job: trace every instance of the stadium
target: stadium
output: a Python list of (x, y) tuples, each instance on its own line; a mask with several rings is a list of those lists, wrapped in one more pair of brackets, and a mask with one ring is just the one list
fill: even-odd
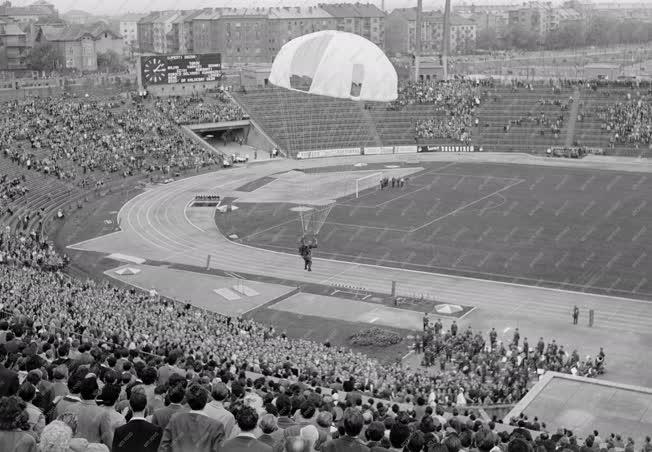
[(247, 87), (230, 76), (221, 54), (143, 55), (136, 60), (137, 89), (66, 83), (0, 89), (4, 113), (0, 121), (0, 220), (0, 450), (217, 451), (298, 452), (383, 449), (410, 452), (652, 451), (652, 374), (649, 362), (652, 339), (652, 176), (652, 81), (642, 78), (500, 76), (450, 70), (444, 50), (441, 76), (404, 76), (380, 48), (363, 37), (340, 31), (320, 31), (291, 40), (280, 49), (261, 86)]

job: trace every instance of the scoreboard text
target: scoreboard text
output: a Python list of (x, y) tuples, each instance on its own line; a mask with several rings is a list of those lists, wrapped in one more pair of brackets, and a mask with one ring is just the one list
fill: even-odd
[(221, 60), (221, 54), (189, 54), (187, 55), (165, 55), (147, 56), (141, 57), (141, 66), (142, 80), (144, 85), (161, 84), (171, 84), (205, 82), (217, 81), (221, 79), (222, 75)]

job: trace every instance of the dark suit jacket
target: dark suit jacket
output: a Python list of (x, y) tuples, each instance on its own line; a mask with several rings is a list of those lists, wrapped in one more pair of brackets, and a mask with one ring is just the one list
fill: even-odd
[(19, 381), (17, 373), (0, 365), (0, 397), (15, 395), (19, 388)]
[(151, 422), (155, 425), (159, 426), (164, 430), (170, 420), (173, 415), (179, 412), (187, 412), (190, 410), (188, 408), (181, 405), (175, 404), (171, 404), (166, 407), (160, 408), (154, 411)]
[(161, 441), (159, 452), (185, 452), (189, 451), (198, 452), (219, 452), (225, 436), (225, 431), (223, 425), (217, 420), (210, 418), (203, 414), (195, 412), (178, 412), (172, 416), (163, 432), (163, 437)]
[(161, 427), (152, 424), (142, 419), (137, 419), (130, 421), (124, 425), (116, 429), (114, 434), (112, 446), (112, 452), (157, 452), (162, 436), (162, 431)]
[(257, 439), (243, 436), (236, 436), (236, 437), (224, 443), (220, 452), (272, 452), (272, 447)]
[(324, 452), (370, 452), (370, 450), (360, 439), (351, 437), (346, 435), (343, 437), (329, 441), (323, 445), (321, 451)]

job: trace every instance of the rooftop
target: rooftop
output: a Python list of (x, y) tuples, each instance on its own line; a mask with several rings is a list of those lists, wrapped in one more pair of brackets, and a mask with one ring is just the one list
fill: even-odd
[(96, 23), (87, 25), (79, 24), (71, 24), (64, 27), (50, 26), (40, 26), (41, 32), (47, 41), (74, 41), (78, 40), (85, 35), (89, 35), (95, 39), (96, 39), (103, 33), (110, 33), (116, 38), (120, 38), (122, 37), (103, 22), (98, 22)]
[(354, 3), (356, 4), (341, 3), (343, 4), (319, 4), (320, 7), (336, 18), (370, 17), (384, 17), (387, 15), (376, 6), (371, 4)]
[(315, 6), (310, 6), (306, 7), (273, 7), (268, 9), (268, 17), (271, 19), (291, 19), (295, 18), (299, 19), (304, 18), (332, 18), (331, 14), (330, 14), (322, 8)]

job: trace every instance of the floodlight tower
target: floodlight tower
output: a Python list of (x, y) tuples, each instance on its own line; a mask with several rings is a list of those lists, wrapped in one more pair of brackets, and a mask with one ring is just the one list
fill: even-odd
[(422, 48), (421, 43), (421, 29), (422, 17), (421, 19), (422, 11), (422, 0), (417, 0), (416, 16), (416, 20), (415, 27), (416, 25), (415, 36), (414, 63), (415, 65), (415, 82), (419, 81), (420, 64), (421, 48)]
[(448, 57), (450, 50), (450, 0), (445, 0), (445, 4), (443, 21), (442, 50), (442, 63), (444, 75), (444, 80), (447, 80), (448, 76)]

